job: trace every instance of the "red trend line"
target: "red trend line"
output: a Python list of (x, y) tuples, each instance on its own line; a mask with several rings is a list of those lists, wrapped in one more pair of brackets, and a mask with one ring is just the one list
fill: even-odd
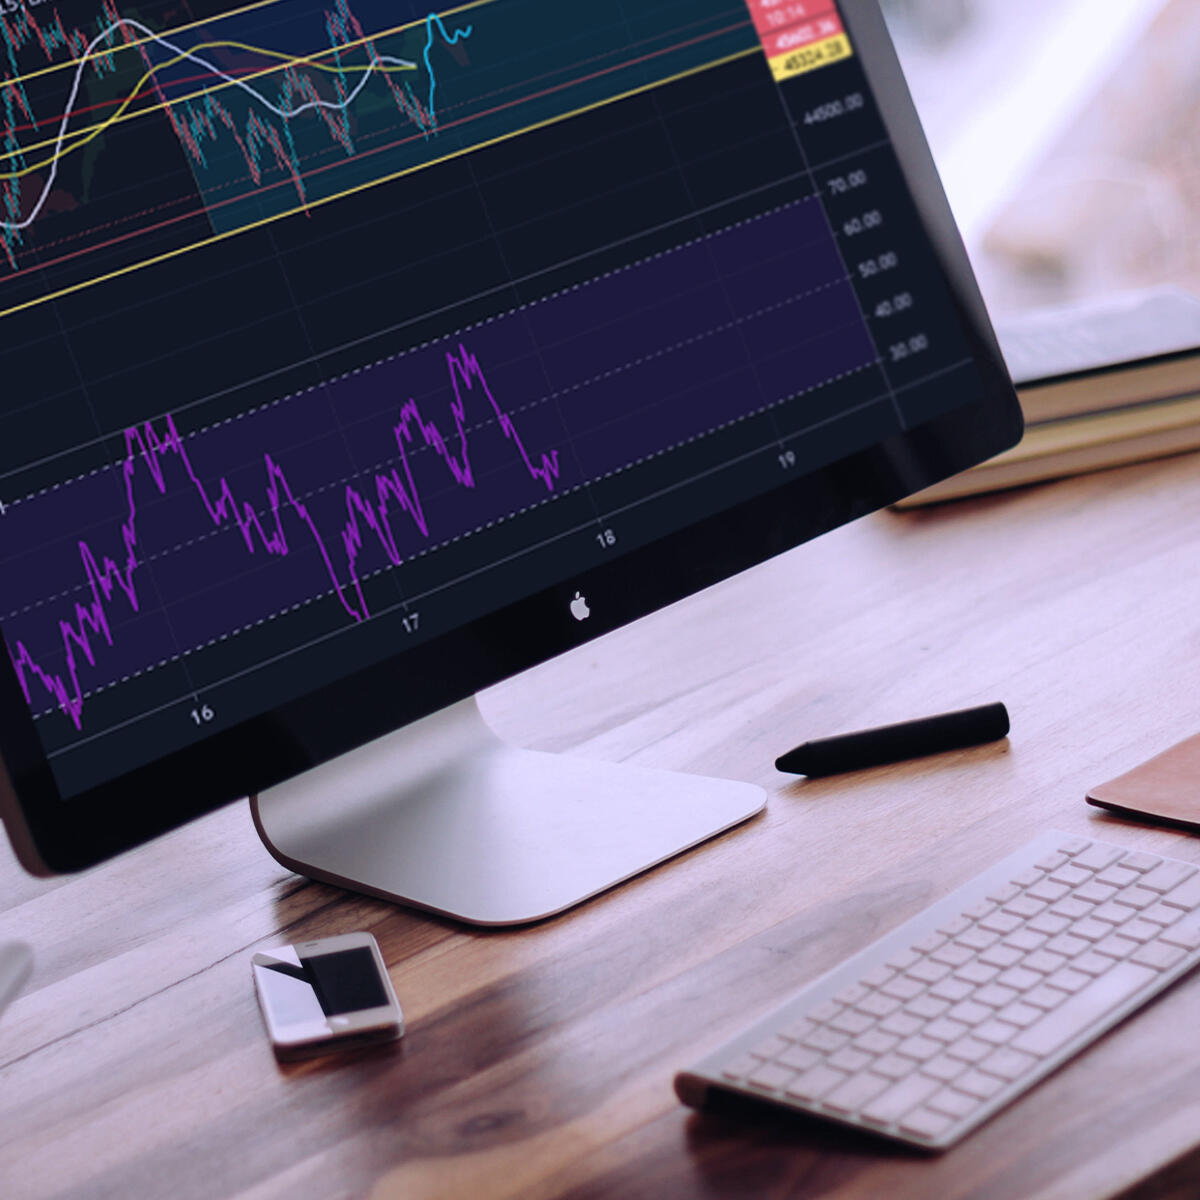
[(507, 439), (513, 444), (531, 478), (553, 491), (560, 475), (557, 450), (532, 458), (513, 421), (496, 400), (478, 359), (462, 344), (445, 356), (454, 398), (451, 405), (454, 428), (449, 442), (434, 422), (424, 419), (415, 398), (407, 401), (393, 430), (401, 461), (393, 470), (375, 475), (370, 500), (352, 485), (345, 487), (347, 519), (340, 537), (346, 560), (343, 579), (306, 505), (296, 496), (281, 466), (265, 452), (267, 508), (262, 518), (252, 504), (239, 500), (223, 476), (212, 495), (199, 477), (172, 416), (167, 415), (161, 435), (149, 421), (125, 431), (126, 456), (121, 468), (128, 512), (121, 528), (124, 562), (103, 556), (99, 562), (87, 542), (78, 542), (91, 602), (76, 604), (72, 618), (58, 622), (67, 661), (62, 675), (41, 667), (21, 640), (14, 645), (13, 660), (26, 700), (32, 704), (31, 680), (41, 685), (78, 729), (82, 729), (84, 690), (79, 677), (80, 655), (95, 668), (97, 639), (115, 645), (107, 611), (119, 592), (135, 613), (142, 609), (134, 574), (141, 563), (137, 527), (138, 507), (134, 492), (139, 463), (144, 465), (160, 495), (169, 490), (164, 459), (177, 458), (215, 528), (235, 525), (249, 555), (262, 550), (271, 556), (286, 557), (292, 552), (283, 521), (285, 510), (295, 515), (317, 548), (338, 600), (351, 620), (362, 624), (370, 615), (356, 567), (369, 531), (394, 566), (404, 561), (389, 515), (393, 506), (409, 516), (423, 537), (430, 537), (430, 528), (408, 457), (412, 449), (430, 448), (444, 462), (456, 484), (472, 490), (478, 486), (469, 451), (466, 409), (467, 395), (480, 394)]

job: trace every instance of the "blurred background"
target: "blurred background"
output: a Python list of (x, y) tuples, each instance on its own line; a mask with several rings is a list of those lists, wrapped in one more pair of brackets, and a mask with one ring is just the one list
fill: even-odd
[(1196, 132), (1200, 107), (1200, 2), (1185, 0), (884, 0), (889, 22), (960, 226), (993, 315), (1001, 326), (1047, 308), (1111, 303), (1150, 289), (1179, 288), (1200, 296), (1200, 240), (1194, 236), (1194, 214), (1200, 213), (1200, 173)]

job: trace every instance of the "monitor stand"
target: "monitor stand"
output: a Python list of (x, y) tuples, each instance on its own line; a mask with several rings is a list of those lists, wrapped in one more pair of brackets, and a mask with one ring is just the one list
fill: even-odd
[(483, 926), (518, 925), (556, 915), (742, 822), (765, 808), (766, 792), (758, 786), (509, 747), (492, 732), (470, 698), (250, 799), (254, 824), (269, 851), (282, 865), (301, 875)]

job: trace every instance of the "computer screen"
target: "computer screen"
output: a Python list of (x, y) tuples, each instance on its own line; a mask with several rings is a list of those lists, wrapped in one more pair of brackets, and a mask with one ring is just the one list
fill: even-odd
[(1019, 436), (1019, 416), (873, 1), (793, 0), (478, 0), (435, 12), (411, 0), (64, 0), (0, 4), (0, 437), (0, 746), (18, 806), (46, 862), (77, 866), (317, 762), (996, 452)]

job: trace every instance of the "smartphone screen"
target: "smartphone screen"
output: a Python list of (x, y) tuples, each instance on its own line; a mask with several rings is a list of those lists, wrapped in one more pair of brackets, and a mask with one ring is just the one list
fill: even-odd
[(391, 1002), (383, 987), (371, 948), (364, 946), (306, 957), (299, 956), (291, 946), (255, 959), (255, 971), (261, 996), (273, 1024), (280, 1028), (387, 1006)]

